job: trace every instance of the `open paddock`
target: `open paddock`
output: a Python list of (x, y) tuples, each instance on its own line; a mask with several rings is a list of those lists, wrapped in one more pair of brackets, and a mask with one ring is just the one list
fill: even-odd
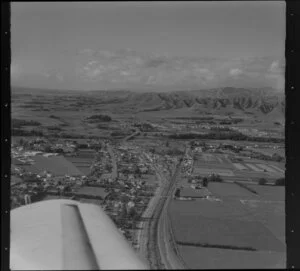
[(267, 155), (271, 156), (275, 154), (277, 154), (283, 157), (285, 157), (285, 149), (283, 148), (275, 148), (277, 149), (271, 148), (251, 148), (253, 151), (261, 153), (265, 155)]
[(243, 207), (247, 212), (251, 213), (254, 221), (258, 221), (265, 225), (276, 237), (283, 244), (285, 244), (285, 201), (276, 199), (270, 200), (266, 198), (260, 198), (256, 200), (242, 200)]
[(275, 173), (276, 172), (275, 169), (271, 168), (264, 164), (256, 164), (256, 166), (262, 168), (262, 169), (268, 171), (266, 172), (270, 172)]
[[(195, 155), (195, 161), (197, 161), (199, 163), (203, 163), (212, 162), (216, 164), (228, 164), (228, 160), (222, 155), (218, 154), (202, 153), (198, 153), (196, 154)], [(231, 163), (230, 161), (229, 163)]]
[(39, 155), (38, 155), (31, 157), (34, 161), (32, 165), (25, 165), (20, 167), (24, 168), (26, 171), (38, 174), (39, 173), (43, 171), (46, 171), (51, 173), (57, 176), (60, 175), (69, 175), (73, 176), (84, 175), (75, 165), (66, 159), (62, 156), (54, 156), (46, 157)]
[(35, 162), (34, 166), (41, 170), (41, 171), (46, 170), (51, 172), (56, 175), (62, 175), (66, 174), (71, 175), (83, 175), (81, 171), (77, 169), (74, 165), (62, 156), (52, 156), (48, 157), (40, 156), (34, 156), (33, 159)]
[(285, 170), (275, 165), (268, 164), (270, 165), (268, 166), (276, 170), (281, 173), (285, 173)]
[(198, 167), (194, 167), (193, 172), (193, 174), (198, 175), (204, 175), (215, 174), (219, 174), (221, 176), (234, 176), (234, 175), (233, 171), (227, 169), (223, 169), (211, 167), (211, 168)]
[(194, 164), (193, 165), (196, 169), (196, 167), (211, 168), (215, 168), (224, 169), (233, 170), (235, 169), (231, 163), (230, 164), (228, 163), (211, 162), (205, 162), (197, 160), (194, 160)]
[(263, 169), (262, 169), (258, 167), (254, 164), (246, 163), (245, 165), (249, 168), (256, 172), (263, 172)]
[[(196, 216), (200, 215), (209, 218), (213, 218), (218, 217), (216, 218), (235, 219), (244, 219), (248, 220), (248, 214), (245, 210), (244, 205), (239, 201), (230, 202), (224, 201), (211, 201), (203, 199), (197, 199), (194, 201), (184, 201), (172, 200), (168, 210), (171, 220), (173, 217), (175, 221), (179, 218), (175, 218), (182, 215), (180, 214), (186, 214), (192, 216)], [(173, 225), (176, 227), (176, 224)]]
[(239, 170), (244, 170), (249, 169), (243, 165), (239, 163), (233, 163), (234, 167)]
[(84, 186), (77, 190), (75, 194), (75, 195), (79, 195), (77, 196), (83, 195), (95, 197), (101, 197), (103, 200), (108, 194), (105, 190), (105, 188), (100, 187)]
[(238, 198), (257, 199), (257, 196), (244, 188), (241, 187), (234, 183), (212, 183), (212, 182), (208, 184), (208, 189), (213, 195), (225, 198), (229, 197)]
[(235, 176), (230, 178), (232, 178), (232, 180), (236, 180), (236, 178), (240, 180), (249, 181), (247, 180), (252, 180), (255, 182), (257, 182), (259, 178), (264, 178), (268, 180), (272, 180), (276, 179), (267, 172), (263, 172), (247, 171), (234, 171)]
[(208, 190), (204, 188), (200, 189), (194, 189), (190, 187), (187, 187), (180, 189), (180, 196), (183, 197), (199, 198), (209, 196), (207, 195), (211, 195), (210, 194)]
[(78, 157), (66, 157), (66, 159), (74, 164), (80, 171), (86, 175), (90, 173), (91, 169), (90, 167), (91, 167), (93, 160), (93, 159), (82, 158)]
[(285, 199), (285, 187), (283, 186), (267, 185), (247, 184), (247, 186), (248, 186), (257, 192), (261, 199), (262, 198), (264, 200), (284, 201)]
[(247, 268), (252, 269), (268, 268), (269, 269), (282, 268), (282, 269), (286, 267), (286, 258), (285, 253), (280, 252), (254, 251), (245, 251), (225, 249), (213, 248), (205, 248), (189, 246), (183, 246), (179, 245), (179, 252), (186, 264), (189, 269), (233, 269), (244, 269), (247, 265)]
[(177, 242), (189, 243), (193, 243), (200, 246), (207, 244), (217, 246), (231, 246), (239, 248), (248, 247), (255, 250), (275, 251), (282, 252), (285, 250), (284, 246), (261, 222), (255, 221), (245, 221), (237, 219), (217, 218), (219, 217), (212, 218), (208, 218), (199, 214), (200, 215), (192, 215), (183, 213), (179, 213), (173, 218), (174, 232), (175, 238)]

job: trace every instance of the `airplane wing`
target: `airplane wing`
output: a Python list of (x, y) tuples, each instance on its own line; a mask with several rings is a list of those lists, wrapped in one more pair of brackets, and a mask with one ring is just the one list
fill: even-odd
[(104, 212), (101, 207), (93, 204), (86, 204), (71, 200), (48, 200), (26, 205), (15, 209), (11, 211), (10, 263), (10, 270), (88, 270), (111, 269), (149, 269), (144, 260), (140, 259), (109, 217)]

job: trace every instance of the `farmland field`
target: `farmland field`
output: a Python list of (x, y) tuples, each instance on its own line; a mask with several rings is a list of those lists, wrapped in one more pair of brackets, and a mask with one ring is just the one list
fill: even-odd
[(209, 269), (214, 268), (242, 268), (246, 266), (250, 268), (269, 268), (274, 267), (279, 268), (285, 266), (285, 236), (284, 213), (284, 188), (272, 186), (246, 185), (257, 191), (257, 194), (252, 193), (246, 189), (233, 183), (209, 183), (208, 188), (212, 195), (221, 200), (219, 201), (211, 201), (204, 199), (197, 199), (194, 201), (172, 201), (169, 207), (169, 214), (173, 229), (180, 253), (189, 268)]
[(193, 173), (196, 175), (208, 175), (213, 173), (218, 174), (221, 176), (234, 176), (234, 174), (231, 170), (218, 168), (211, 167), (209, 168), (199, 167), (195, 167)]
[(246, 267), (250, 269), (265, 268), (285, 268), (285, 257), (284, 253), (280, 252), (252, 251), (244, 251), (223, 249), (213, 248), (204, 248), (188, 246), (179, 246), (179, 251), (186, 263), (188, 268), (193, 269), (220, 269), (218, 268), (227, 269), (243, 269)]
[(251, 198), (256, 199), (257, 197), (256, 195), (245, 189), (233, 183), (209, 183), (208, 188), (208, 189), (212, 194), (220, 197), (247, 198)]
[(261, 197), (265, 200), (269, 200), (284, 201), (285, 199), (285, 188), (280, 186), (265, 186), (252, 184), (246, 185), (248, 186), (256, 191), (257, 191), (258, 195)]
[(252, 148), (253, 151), (258, 152), (259, 152), (265, 155), (269, 155), (278, 154), (284, 157), (285, 156), (285, 152), (284, 148), (275, 149), (271, 148)]
[(248, 247), (255, 250), (276, 251), (282, 252), (285, 250), (284, 246), (261, 222), (253, 221), (245, 221), (237, 219), (215, 218), (210, 218), (200, 215), (192, 215), (182, 213), (177, 215), (176, 220), (176, 226), (174, 232), (176, 241), (188, 243), (206, 244), (218, 246)]
[(237, 180), (241, 181), (244, 180), (264, 178), (269, 179), (275, 179), (281, 177), (283, 177), (284, 169), (282, 169), (282, 163), (273, 162), (269, 162), (265, 163), (265, 161), (254, 159), (248, 159), (241, 156), (242, 162), (231, 162), (226, 155), (214, 154), (206, 154), (202, 153), (200, 154), (196, 154), (194, 164), (193, 173), (198, 175), (208, 175), (212, 173), (218, 174), (223, 177), (227, 180)]
[(99, 187), (83, 186), (75, 193), (79, 194), (83, 194), (85, 195), (98, 196), (104, 198), (105, 198), (108, 193), (106, 191), (105, 193), (105, 188)]
[(74, 166), (80, 170), (83, 174), (88, 175), (90, 172), (90, 167), (92, 163), (93, 160), (91, 159), (85, 159), (78, 157), (66, 157), (67, 160), (74, 164)]
[(43, 171), (47, 171), (50, 172), (55, 175), (84, 175), (80, 170), (76, 168), (73, 164), (62, 156), (56, 156), (46, 157), (39, 155), (37, 155), (31, 158), (35, 161), (34, 162), (33, 165), (27, 165), (21, 166), (30, 172), (37, 173), (37, 174)]
[(191, 198), (196, 197), (194, 198), (200, 197), (204, 197), (209, 195), (210, 194), (208, 190), (204, 189), (200, 189), (196, 190), (192, 188), (188, 187), (181, 189), (180, 192), (180, 196), (185, 197), (193, 197)]

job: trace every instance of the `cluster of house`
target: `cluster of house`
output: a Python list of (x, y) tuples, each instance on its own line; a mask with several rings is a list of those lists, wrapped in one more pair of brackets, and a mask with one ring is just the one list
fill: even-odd
[[(96, 159), (92, 167), (95, 171), (96, 170), (100, 173), (89, 176), (79, 175), (70, 175), (46, 171), (36, 172), (29, 172), (30, 167), (24, 167), (15, 163), (12, 169), (12, 175), (20, 179), (12, 185), (11, 192), (11, 207), (15, 208), (22, 205), (37, 201), (42, 200), (49, 195), (54, 196), (72, 198), (78, 200), (95, 200), (104, 199), (99, 201), (109, 216), (113, 218), (120, 230), (130, 239), (129, 230), (134, 228), (138, 222), (133, 222), (134, 213), (141, 215), (154, 193), (155, 185), (149, 185), (143, 175), (146, 174), (151, 174), (152, 166), (151, 160), (145, 158), (142, 151), (136, 146), (123, 145), (115, 147), (115, 151), (117, 163), (118, 175), (116, 179), (111, 178), (112, 166), (112, 158), (106, 147), (97, 152)], [(25, 150), (20, 146), (15, 146), (11, 149), (13, 158), (30, 165), (36, 165), (31, 163), (33, 156), (56, 155), (58, 153), (44, 153), (40, 150), (36, 150), (37, 145), (32, 145), (34, 150)], [(39, 141), (32, 144), (37, 144), (41, 146), (44, 142)], [(131, 218), (125, 217), (124, 219), (124, 214), (131, 215)]]
[(193, 168), (193, 156), (187, 152), (184, 157), (182, 162), (182, 166), (181, 169), (184, 174), (185, 172), (185, 175), (190, 176), (192, 174)]
[(150, 166), (149, 162), (145, 161), (141, 155), (140, 154), (140, 150), (136, 147), (130, 146), (132, 147), (126, 146), (120, 146), (116, 149), (117, 151), (117, 157), (118, 171), (119, 173), (132, 174), (136, 173), (137, 174), (146, 174), (150, 173)]
[[(30, 150), (44, 152), (48, 152), (67, 153), (71, 153), (75, 152), (77, 148), (77, 144), (73, 141), (65, 140), (59, 143), (50, 143), (47, 139), (41, 138), (34, 138), (36, 139), (26, 140), (22, 140), (20, 144), (22, 148), (23, 147), (27, 146)], [(14, 147), (14, 145), (11, 146)]]
[(86, 180), (86, 176), (71, 176), (67, 175), (61, 176), (56, 176), (46, 171), (43, 171), (38, 174), (25, 171), (18, 167), (14, 167), (12, 174), (19, 177), (22, 181), (15, 184), (11, 186), (11, 207), (14, 208), (29, 203), (41, 200), (48, 195), (62, 195), (66, 193), (66, 192), (73, 193), (80, 187), (85, 184)]
[(139, 215), (143, 212), (153, 194), (154, 187), (148, 184), (145, 180), (142, 175), (150, 173), (151, 169), (150, 163), (144, 160), (141, 154), (141, 150), (135, 146), (119, 145), (114, 147), (118, 173), (116, 178), (114, 180), (111, 175), (112, 167), (108, 171), (106, 165), (112, 164), (112, 158), (106, 148), (104, 148), (98, 152), (97, 159), (93, 166), (94, 172), (98, 170), (99, 174), (89, 177), (85, 185), (92, 187), (102, 187), (108, 193), (102, 205), (107, 214), (115, 221), (121, 232), (130, 240), (131, 236), (129, 232), (138, 222), (132, 222), (132, 219), (124, 219), (124, 214), (129, 214), (134, 209)]
[(102, 176), (102, 178), (106, 179), (108, 178), (112, 180), (111, 178), (112, 164), (112, 160), (110, 155), (106, 148), (104, 148), (97, 152), (97, 154), (96, 159), (92, 165), (91, 168), (92, 175), (97, 176)]

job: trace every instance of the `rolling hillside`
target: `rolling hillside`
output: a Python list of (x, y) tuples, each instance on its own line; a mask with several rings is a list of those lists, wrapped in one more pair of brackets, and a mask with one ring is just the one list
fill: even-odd
[[(177, 91), (169, 92), (135, 92), (126, 90), (106, 91), (93, 91), (83, 92), (75, 91), (72, 95), (80, 95), (85, 100), (93, 100), (93, 104), (105, 105), (118, 110), (130, 110), (135, 112), (168, 110), (185, 108), (194, 112), (210, 112), (224, 114), (246, 114), (269, 119), (284, 119), (285, 105), (285, 97), (283, 92), (279, 92), (271, 88), (253, 89), (227, 87), (223, 88), (200, 90)], [(55, 95), (56, 92), (60, 96), (64, 91), (40, 91), (36, 90), (29, 93), (50, 94)], [(12, 89), (12, 94), (22, 92), (22, 89)], [(71, 91), (68, 91), (67, 94), (72, 96)], [(28, 88), (23, 90), (28, 93)]]

